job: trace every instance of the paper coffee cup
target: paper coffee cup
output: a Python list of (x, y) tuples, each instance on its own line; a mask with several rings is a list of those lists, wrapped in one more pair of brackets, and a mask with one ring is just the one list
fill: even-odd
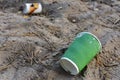
[(80, 73), (81, 69), (82, 71), (83, 69), (95, 56), (101, 49), (102, 48), (101, 43), (97, 37), (93, 34), (89, 32), (81, 32), (83, 33), (79, 33), (74, 40), (70, 45), (68, 49), (67, 49), (65, 53), (60, 60), (60, 64), (65, 70), (65, 71), (69, 72), (73, 75), (78, 75), (76, 74)]
[(41, 13), (42, 11), (42, 4), (40, 3), (26, 3), (24, 7), (23, 12), (25, 14), (32, 14)]

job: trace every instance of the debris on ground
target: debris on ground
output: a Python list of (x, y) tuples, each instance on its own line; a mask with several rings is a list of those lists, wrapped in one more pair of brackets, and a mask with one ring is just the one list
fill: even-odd
[[(44, 10), (42, 14), (38, 14), (27, 17), (29, 18), (24, 18), (23, 14), (19, 13), (19, 9), (21, 5), (25, 3), (39, 2), (42, 0), (0, 0), (0, 80), (120, 80), (120, 5), (120, 1), (118, 0), (43, 0), (45, 9)], [(96, 35), (100, 40), (102, 44), (102, 51), (93, 59), (91, 63), (87, 65), (85, 69), (78, 75), (76, 76), (72, 76), (64, 71), (60, 66), (59, 61), (61, 57), (64, 53), (76, 35), (77, 34), (84, 31), (87, 31), (92, 33)]]

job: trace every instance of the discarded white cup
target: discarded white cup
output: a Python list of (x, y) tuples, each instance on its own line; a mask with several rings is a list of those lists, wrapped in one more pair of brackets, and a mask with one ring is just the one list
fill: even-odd
[(23, 9), (23, 14), (32, 14), (41, 13), (42, 11), (42, 4), (40, 3), (26, 3)]

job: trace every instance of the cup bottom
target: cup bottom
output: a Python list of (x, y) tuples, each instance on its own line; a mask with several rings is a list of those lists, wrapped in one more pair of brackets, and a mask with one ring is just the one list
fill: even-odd
[(99, 39), (93, 34), (89, 32), (82, 32), (78, 34), (77, 37), (80, 37), (84, 35), (85, 34), (89, 34), (93, 36), (99, 43), (100, 47), (100, 49), (102, 49), (102, 45)]
[(65, 69), (64, 70), (71, 73), (71, 75), (77, 75), (79, 72), (79, 70), (77, 66), (73, 61), (68, 58), (64, 57), (62, 57), (60, 61), (61, 66)]

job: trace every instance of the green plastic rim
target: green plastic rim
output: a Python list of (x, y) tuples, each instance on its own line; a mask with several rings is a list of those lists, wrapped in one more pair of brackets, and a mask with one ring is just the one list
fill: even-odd
[(102, 45), (100, 41), (96, 36), (96, 35), (93, 34), (89, 32), (82, 32), (78, 34), (76, 38), (78, 37), (82, 37), (85, 33), (92, 35), (95, 39), (96, 37), (96, 39), (100, 45), (100, 49), (102, 49)]
[(60, 61), (60, 63), (64, 70), (71, 73), (72, 75), (76, 75), (80, 72), (78, 67), (73, 61), (66, 57), (62, 57)]

